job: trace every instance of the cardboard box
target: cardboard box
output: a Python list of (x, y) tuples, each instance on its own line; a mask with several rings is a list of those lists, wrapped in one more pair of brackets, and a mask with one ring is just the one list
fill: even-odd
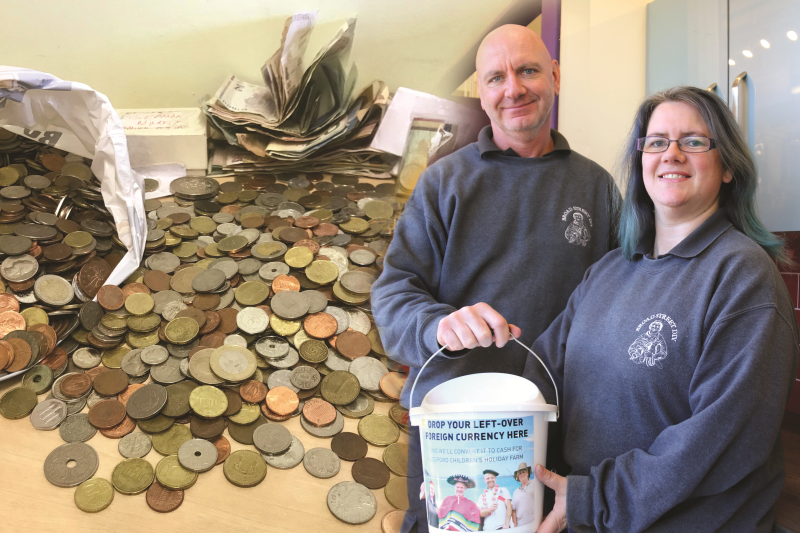
[(205, 175), (208, 163), (206, 117), (200, 108), (166, 108), (162, 109), (122, 109), (116, 110), (122, 120), (127, 137), (131, 165), (133, 168), (173, 163), (185, 164), (188, 175)]

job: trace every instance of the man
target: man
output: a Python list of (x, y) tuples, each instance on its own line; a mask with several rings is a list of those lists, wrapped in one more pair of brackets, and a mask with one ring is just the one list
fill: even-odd
[(485, 531), (504, 529), (511, 527), (512, 510), (511, 497), (507, 489), (496, 484), (496, 478), (499, 474), (495, 471), (488, 469), (483, 471), (486, 488), (483, 493), (479, 498), (478, 503), (480, 510), (480, 515), (484, 518), (483, 529)]
[(466, 475), (455, 475), (448, 478), (448, 483), (454, 486), (455, 495), (446, 497), (438, 509), (439, 529), (454, 531), (479, 531), (481, 515), (478, 506), (465, 496), (466, 489), (476, 487), (475, 482)]
[(515, 527), (533, 523), (535, 518), (534, 495), (533, 485), (530, 483), (531, 467), (522, 461), (514, 475), (514, 479), (520, 483), (520, 487), (516, 489), (513, 495), (511, 504), (513, 510), (512, 515)]
[[(478, 141), (436, 162), (422, 174), (395, 229), (394, 237), (385, 259), (383, 273), (372, 288), (372, 309), (387, 355), (411, 369), (400, 400), (404, 407), (418, 406), (429, 389), (454, 377), (483, 372), (500, 372), (521, 375), (528, 353), (515, 343), (501, 351), (510, 339), (509, 331), (530, 346), (563, 309), (587, 268), (615, 246), (614, 221), (619, 194), (610, 175), (595, 163), (570, 150), (566, 138), (549, 127), (553, 103), (560, 86), (560, 70), (537, 34), (524, 26), (506, 25), (491, 32), (482, 42), (476, 60), (480, 100), (492, 123), (481, 131)], [(409, 532), (417, 519), (425, 525), (425, 508), (415, 494), (422, 476), (409, 480), (411, 508), (402, 531)], [(565, 232), (574, 221), (573, 212), (581, 212), (585, 243), (576, 246)], [(409, 457), (416, 471), (422, 471), (418, 429), (411, 427)], [(422, 365), (445, 344), (449, 349), (429, 365), (418, 381), (413, 399), (408, 395)], [(545, 376), (539, 385), (549, 403), (555, 404), (554, 392)], [(550, 426), (551, 452), (562, 448), (556, 426)]]

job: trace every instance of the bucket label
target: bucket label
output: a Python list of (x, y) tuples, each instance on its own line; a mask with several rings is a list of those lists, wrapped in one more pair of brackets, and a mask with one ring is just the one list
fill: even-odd
[(421, 419), (420, 434), (425, 479), (420, 496), (426, 500), (429, 526), (436, 529), (455, 531), (473, 531), (520, 527), (519, 531), (528, 531), (523, 526), (534, 522), (533, 486), (527, 483), (533, 478), (532, 472), (534, 445), (533, 416), (511, 416), (502, 418), (459, 420), (425, 418)]

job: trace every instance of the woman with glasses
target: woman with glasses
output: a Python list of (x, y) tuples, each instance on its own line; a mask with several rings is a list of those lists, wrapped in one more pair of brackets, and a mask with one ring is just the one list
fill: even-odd
[[(752, 156), (730, 111), (719, 97), (697, 88), (679, 87), (652, 95), (642, 103), (635, 118), (624, 167), (627, 184), (619, 231), (621, 245), (589, 269), (565, 310), (533, 345), (556, 377), (562, 399), (564, 455), (572, 473), (565, 478), (536, 466), (536, 476), (556, 491), (556, 505), (538, 531), (634, 531), (773, 531), (773, 506), (782, 489), (785, 473), (779, 427), (797, 370), (799, 336), (793, 303), (774, 263), (791, 263), (781, 240), (764, 229), (755, 210), (756, 169)], [(547, 392), (549, 381), (529, 359), (524, 374)]]

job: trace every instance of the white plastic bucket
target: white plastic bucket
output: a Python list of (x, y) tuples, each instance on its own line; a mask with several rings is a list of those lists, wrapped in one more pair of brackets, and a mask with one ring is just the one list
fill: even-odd
[[(517, 526), (511, 520), (509, 532), (533, 533), (541, 522), (544, 485), (533, 476), (532, 467), (536, 464), (545, 464), (547, 448), (548, 422), (557, 420), (557, 406), (547, 404), (535, 384), (514, 374), (484, 373), (459, 377), (439, 385), (426, 394), (421, 406), (410, 409), (410, 424), (419, 427), (424, 474), (424, 488), (421, 492), (428, 509), (428, 532), (434, 532), (453, 527), (458, 531), (478, 531), (481, 508), (490, 509), (496, 503), (498, 508), (483, 519), (487, 531), (501, 520), (505, 521), (505, 501), (516, 498), (515, 505), (523, 505), (531, 521)], [(530, 481), (524, 490), (514, 476), (522, 462), (530, 469)], [(493, 481), (494, 485), (490, 491), (486, 486)], [(498, 475), (484, 474), (488, 469)]]

